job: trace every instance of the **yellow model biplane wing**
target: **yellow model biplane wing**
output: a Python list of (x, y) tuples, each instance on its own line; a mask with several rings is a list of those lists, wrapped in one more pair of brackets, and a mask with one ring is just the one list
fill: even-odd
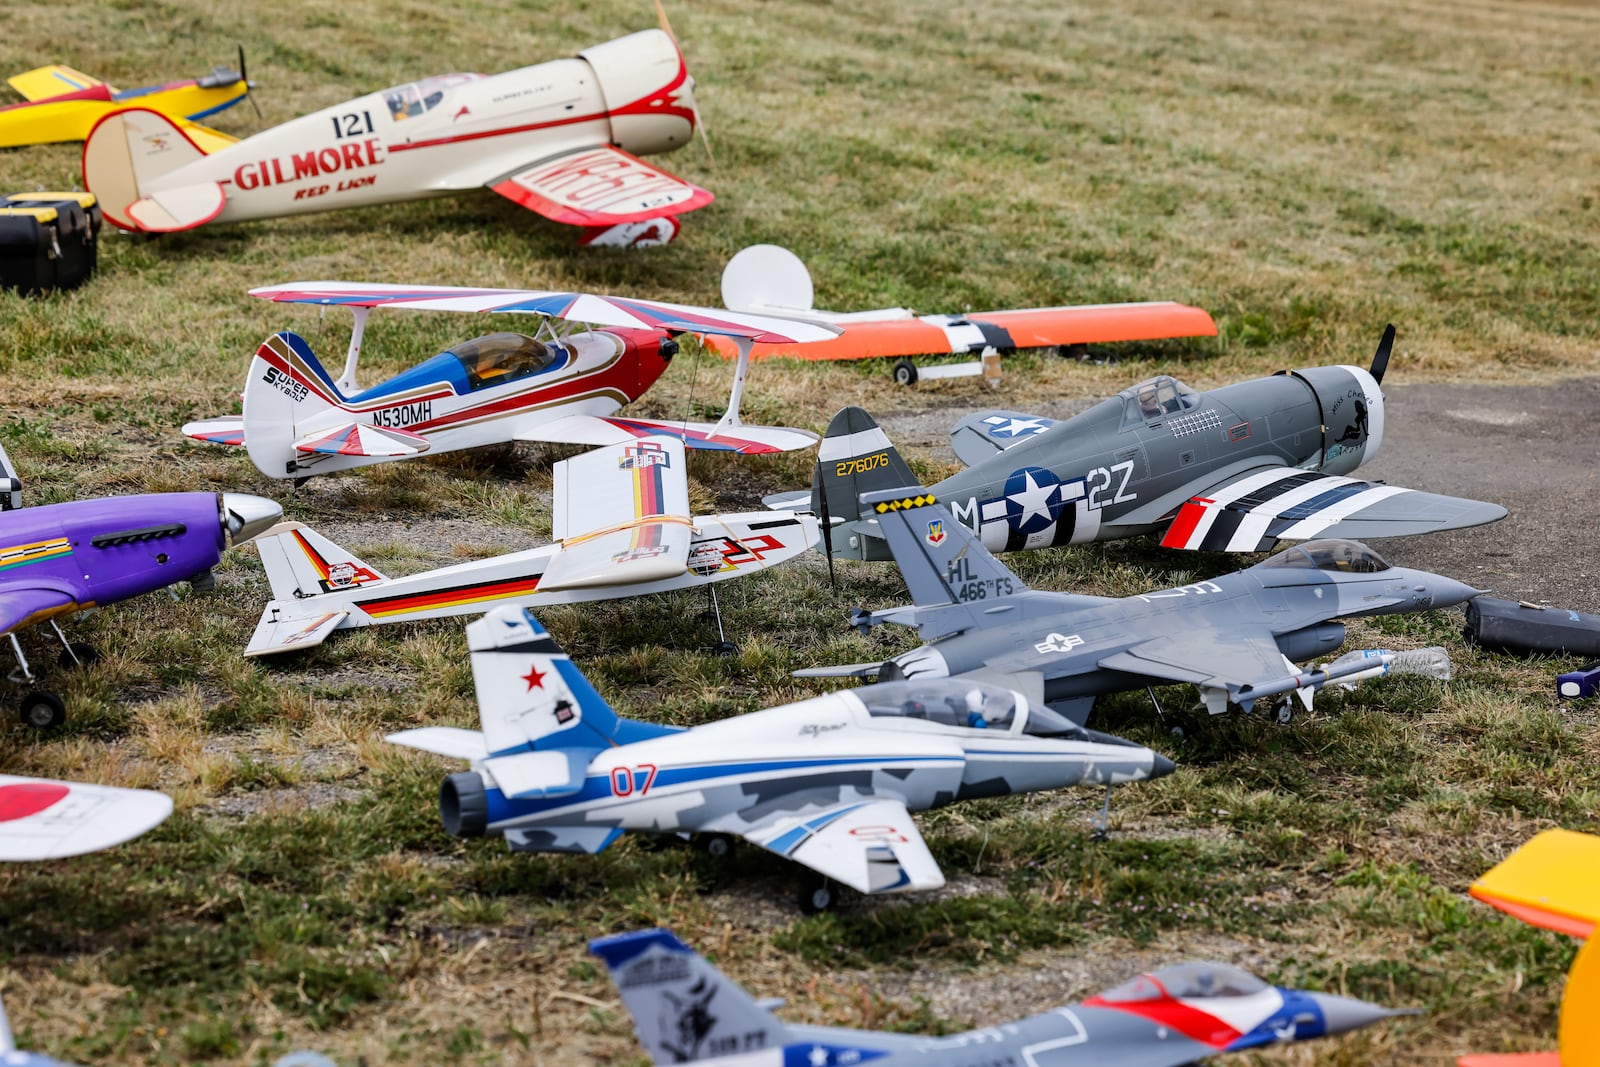
[(7, 83), (27, 100), (32, 101), (90, 88), (104, 83), (65, 65), (55, 64), (37, 68), (8, 78)]

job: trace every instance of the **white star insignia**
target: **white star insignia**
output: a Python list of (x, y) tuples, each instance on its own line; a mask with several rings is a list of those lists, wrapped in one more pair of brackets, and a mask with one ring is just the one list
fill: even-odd
[(1037, 418), (1027, 418), (1021, 419), (997, 416), (984, 421), (993, 427), (990, 431), (991, 436), (1002, 436), (1013, 437), (1037, 433), (1045, 428), (1044, 420)]
[(828, 1052), (820, 1046), (814, 1046), (809, 1054), (809, 1061), (812, 1067), (826, 1067), (829, 1059)]
[(1049, 502), (1057, 487), (1053, 484), (1048, 486), (1041, 487), (1034, 481), (1031, 472), (1024, 472), (1025, 489), (1009, 495), (1008, 499), (1021, 506), (1021, 514), (1017, 520), (1018, 525), (1023, 525), (1029, 522), (1034, 515), (1041, 515), (1049, 519)]

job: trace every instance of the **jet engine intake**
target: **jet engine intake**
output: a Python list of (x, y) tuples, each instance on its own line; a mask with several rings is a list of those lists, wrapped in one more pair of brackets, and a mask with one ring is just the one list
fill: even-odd
[(1280, 636), (1277, 640), (1281, 650), (1288, 659), (1297, 663), (1321, 657), (1336, 650), (1344, 643), (1346, 632), (1344, 624), (1337, 622), (1323, 622)]

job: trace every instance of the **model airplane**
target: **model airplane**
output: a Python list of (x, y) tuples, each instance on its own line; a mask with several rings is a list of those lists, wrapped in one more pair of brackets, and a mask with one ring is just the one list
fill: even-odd
[(856, 615), (852, 622), (864, 631), (885, 622), (913, 626), (928, 643), (880, 663), (804, 669), (797, 676), (871, 676), (883, 680), (977, 677), (1020, 690), (1075, 722), (1083, 723), (1100, 694), (1178, 683), (1193, 683), (1211, 714), (1222, 714), (1232, 702), (1248, 712), (1260, 699), (1273, 702), (1279, 722), (1289, 722), (1295, 693), (1309, 709), (1314, 691), (1331, 682), (1359, 680), (1386, 672), (1389, 657), (1381, 655), (1322, 670), (1301, 670), (1293, 664), (1337, 650), (1346, 636), (1340, 619), (1421, 611), (1463, 603), (1480, 591), (1440, 575), (1391, 566), (1364, 544), (1343, 540), (1321, 540), (1291, 547), (1250, 568), (1210, 580), (1120, 599), (1031, 590), (925, 490), (906, 489), (863, 496), (862, 507), (875, 513), (915, 605)]
[(140, 836), (166, 819), (174, 809), (171, 798), (154, 791), (70, 783), (0, 774), (0, 861), (36, 861), (63, 858), (103, 850)]
[[(813, 309), (813, 282), (803, 262), (789, 250), (772, 244), (743, 248), (725, 267), (721, 284), (723, 303), (734, 310), (830, 322), (843, 328), (840, 336), (830, 341), (800, 345), (772, 341), (755, 346), (754, 358), (781, 356), (809, 360), (847, 360), (880, 357), (897, 358), (891, 372), (898, 383), (908, 385), (920, 379), (978, 375), (998, 379), (998, 361), (987, 372), (983, 360), (918, 369), (909, 357), (932, 354), (1006, 354), (1022, 349), (1068, 345), (1217, 335), (1217, 327), (1209, 314), (1199, 308), (1168, 302), (1072, 306), (920, 316), (902, 307), (841, 314)], [(732, 345), (712, 336), (706, 346), (728, 356), (734, 355)]]
[[(690, 517), (683, 442), (657, 437), (598, 450), (555, 464), (553, 525), (557, 544), (391, 579), (311, 529), (296, 523), (284, 523), (255, 541), (274, 593), (244, 655), (268, 655), (320, 644), (334, 630), (454, 615), (479, 614), (507, 603), (524, 606), (608, 599), (701, 586), (763, 569), (807, 551), (818, 539), (817, 523), (808, 516), (777, 517), (770, 511), (749, 514)], [(733, 646), (725, 642), (720, 651), (731, 654)]]
[[(1386, 331), (1370, 371), (1351, 366), (1311, 368), (1197, 393), (1168, 375), (1151, 378), (1063, 422), (998, 410), (963, 418), (951, 435), (955, 452), (969, 468), (928, 488), (964, 526), (979, 531), (984, 545), (995, 553), (1159, 533), (1168, 548), (1255, 552), (1269, 550), (1281, 539), (1395, 537), (1473, 526), (1504, 518), (1504, 507), (1345, 477), (1375, 456), (1383, 439), (1384, 399), (1379, 386), (1393, 342), (1393, 326)], [(915, 484), (913, 475), (870, 415), (856, 407), (837, 413), (822, 444), (812, 493), (783, 494), (768, 501), (774, 507), (808, 506), (822, 516), (853, 517), (860, 494)], [(853, 558), (888, 559), (881, 537), (868, 519), (827, 534), (833, 553)]]
[[(817, 435), (789, 428), (744, 426), (738, 416), (749, 358), (737, 365), (726, 414), (715, 424), (614, 417), (616, 410), (638, 398), (663, 373), (678, 349), (674, 334), (692, 331), (732, 335), (745, 350), (756, 341), (779, 337), (826, 338), (838, 331), (823, 325), (693, 307), (579, 293), (311, 282), (252, 290), (252, 295), (279, 302), (350, 306), (357, 314), (343, 374), (335, 382), (299, 335), (279, 332), (261, 345), (247, 374), (242, 414), (187, 424), (182, 432), (199, 440), (245, 446), (258, 469), (269, 477), (299, 479), (402, 458), (516, 440), (605, 445), (658, 435), (676, 436), (692, 448), (765, 454), (811, 446)], [(374, 306), (453, 312), (497, 312), (541, 317), (540, 337), (501, 332), (466, 341), (378, 385), (359, 391), (355, 379), (365, 322)], [(597, 324), (609, 329), (560, 332), (556, 322)]]
[(121, 91), (90, 76), (60, 64), (41, 67), (7, 79), (9, 84), (24, 97), (24, 102), (0, 107), (0, 147), (82, 141), (101, 118), (113, 111), (135, 105), (165, 117), (209, 151), (233, 143), (236, 139), (199, 125), (197, 121), (239, 103), (254, 86), (247, 79), (241, 47), (239, 72), (221, 65), (202, 78)]
[[(63, 645), (63, 665), (95, 658), (94, 649), (67, 641), (54, 619), (60, 615), (117, 602), (185, 581), (206, 589), (214, 582), (210, 572), (227, 546), (242, 544), (278, 521), (283, 513), (277, 502), (245, 494), (197, 492), (125, 496), (0, 511), (0, 633), (8, 636), (19, 667), (13, 678), (32, 684), (36, 678), (23, 653), (16, 634), (23, 629), (47, 621)], [(64, 721), (65, 705), (55, 693), (35, 689), (22, 700), (21, 717), (26, 724), (43, 730)], [(0, 470), (10, 471), (9, 459), (0, 450)]]
[(637, 158), (687, 145), (698, 123), (692, 81), (674, 40), (664, 31), (651, 29), (592, 47), (573, 57), (496, 75), (449, 74), (430, 77), (320, 110), (233, 144), (195, 137), (155, 110), (132, 106), (106, 114), (92, 130), (83, 149), (83, 177), (111, 222), (124, 229), (155, 233), (190, 229), (211, 221), (234, 222), (446, 195), (486, 187), (550, 220), (586, 228), (590, 244), (666, 244), (679, 229), (675, 216), (710, 204), (712, 194)]
[(882, 1067), (991, 1067), (1016, 1064), (1044, 1067), (1176, 1067), (1219, 1054), (1340, 1034), (1406, 1013), (1338, 995), (1272, 986), (1242, 969), (1216, 962), (1182, 963), (1140, 976), (1100, 995), (1016, 1021), (941, 1037), (785, 1023), (668, 930), (647, 930), (591, 940), (589, 951), (603, 960), (634, 1024), (637, 1037), (654, 1064), (678, 1064), (717, 1060), (746, 1065), (841, 1067), (872, 1061)]
[(599, 853), (626, 830), (701, 836), (707, 851), (724, 854), (738, 835), (823, 876), (805, 885), (800, 906), (811, 912), (834, 904), (833, 879), (866, 894), (920, 890), (943, 886), (943, 876), (909, 813), (966, 799), (1098, 783), (1110, 785), (1166, 775), (1174, 764), (1147, 748), (1083, 730), (1008, 689), (943, 679), (888, 683), (832, 694), (686, 729), (619, 718), (528, 611), (502, 607), (466, 628), (483, 730), (427, 727), (389, 735), (388, 741), (471, 761), (473, 770), (446, 777), (439, 798), (445, 830), (457, 836), (504, 835), (512, 850)]
[(1584, 942), (1570, 968), (1559, 1014), (1559, 1052), (1499, 1055), (1471, 1055), (1458, 1059), (1459, 1067), (1597, 1067), (1600, 1063), (1600, 952), (1594, 935), (1600, 912), (1600, 837), (1552, 828), (1537, 835), (1480, 878), (1470, 889), (1472, 896), (1530, 924), (1578, 938)]

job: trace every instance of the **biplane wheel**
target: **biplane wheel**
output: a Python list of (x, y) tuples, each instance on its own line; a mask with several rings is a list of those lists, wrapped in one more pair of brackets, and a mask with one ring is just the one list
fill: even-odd
[(716, 644), (713, 648), (713, 654), (719, 657), (727, 658), (736, 656), (738, 653), (738, 648), (736, 644), (730, 641), (724, 640)]
[(907, 386), (914, 385), (918, 380), (918, 373), (915, 365), (910, 359), (900, 359), (893, 366), (891, 372), (894, 381), (901, 386)]
[(86, 643), (74, 642), (66, 644), (58, 658), (58, 663), (61, 668), (67, 669), (77, 666), (89, 666), (99, 662), (101, 657), (96, 647)]
[(797, 899), (799, 910), (806, 915), (819, 914), (833, 910), (838, 904), (838, 887), (831, 880), (824, 877), (809, 877), (802, 882)]
[(58, 727), (65, 721), (66, 715), (65, 705), (56, 694), (46, 691), (32, 691), (24, 698), (20, 706), (20, 716), (23, 723), (32, 728), (43, 731)]
[(696, 847), (707, 856), (715, 860), (723, 860), (729, 857), (732, 853), (735, 843), (732, 835), (724, 833), (707, 833), (698, 835), (694, 838)]

